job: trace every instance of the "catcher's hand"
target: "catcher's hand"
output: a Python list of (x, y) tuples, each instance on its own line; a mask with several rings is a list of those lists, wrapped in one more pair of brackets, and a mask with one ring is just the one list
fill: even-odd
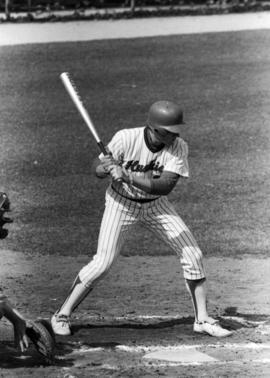
[(42, 320), (31, 321), (27, 321), (26, 328), (26, 334), (29, 339), (34, 345), (38, 353), (39, 353), (45, 358), (46, 362), (50, 363), (54, 363), (55, 345), (55, 340), (53, 335), (53, 331), (50, 330), (50, 324), (46, 322), (46, 320)]
[(0, 192), (0, 239), (2, 239), (6, 238), (8, 234), (8, 230), (2, 227), (7, 223), (11, 223), (14, 221), (10, 218), (5, 216), (5, 213), (10, 211), (10, 202), (8, 197), (6, 193), (2, 192)]

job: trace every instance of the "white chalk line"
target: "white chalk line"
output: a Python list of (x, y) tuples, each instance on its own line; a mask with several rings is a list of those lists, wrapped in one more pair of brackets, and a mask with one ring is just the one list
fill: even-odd
[[(91, 315), (83, 318), (85, 321), (101, 322), (112, 325), (121, 323), (121, 322), (125, 323), (129, 321), (140, 324), (145, 324), (146, 321), (162, 321), (167, 322), (172, 321), (179, 320), (179, 323), (183, 322), (183, 324), (188, 317), (185, 317), (177, 315), (135, 315), (113, 316), (103, 316)], [(264, 324), (266, 320), (260, 321), (248, 320), (243, 317), (233, 316), (220, 316), (221, 319), (234, 321), (243, 325), (249, 325), (258, 326)]]
[[(198, 365), (196, 366), (207, 365), (218, 365), (220, 366), (230, 364), (236, 365), (240, 365), (248, 363), (261, 364), (269, 364), (270, 362), (270, 358), (268, 359), (256, 359), (252, 360), (248, 359), (224, 361), (216, 360), (217, 361), (197, 362), (173, 362), (169, 361), (159, 362), (154, 362), (142, 363), (141, 366), (152, 365), (150, 366), (154, 368), (163, 367), (191, 366)], [(130, 369), (132, 366), (131, 364)]]
[[(159, 362), (148, 362), (148, 364), (151, 364), (151, 367), (155, 367), (180, 366), (202, 365), (216, 365), (235, 364), (254, 363), (265, 364), (269, 364), (270, 362), (270, 358), (268, 359), (253, 359), (255, 360), (244, 359), (240, 360), (220, 361), (221, 360), (202, 362), (173, 362), (169, 361)], [(146, 364), (142, 364), (143, 366), (147, 365), (147, 363)]]
[[(170, 315), (132, 315), (126, 314), (128, 315), (118, 316), (110, 316), (94, 315), (90, 315), (86, 318), (90, 320), (93, 319), (112, 320), (112, 319), (117, 321), (126, 320), (135, 320), (133, 321), (139, 320), (137, 321), (144, 320), (160, 320), (158, 319), (165, 320), (170, 320), (185, 319), (189, 317), (190, 316)], [(261, 323), (264, 321), (253, 321), (247, 320), (243, 317), (237, 316), (229, 316), (225, 315), (220, 317), (223, 319), (228, 319), (242, 321), (253, 323)]]
[[(118, 345), (113, 349), (132, 354), (138, 358), (138, 354), (143, 354), (156, 351), (171, 352), (177, 352), (181, 355), (181, 351), (188, 350), (192, 353), (192, 349), (196, 350), (202, 348), (232, 350), (245, 350), (247, 351), (270, 350), (270, 343), (263, 343), (259, 344), (250, 342), (252, 343), (225, 343), (211, 344), (203, 345), (205, 344), (187, 345), (188, 344), (181, 345), (159, 346), (136, 346)], [(218, 359), (211, 361), (161, 361), (154, 359), (145, 360), (143, 355), (140, 360), (136, 359), (136, 363), (132, 364), (125, 361), (125, 368), (132, 368), (135, 366), (151, 366), (152, 368), (163, 367), (191, 366), (208, 365), (221, 365), (229, 364), (240, 365), (245, 363), (260, 364), (270, 364), (270, 358), (257, 358), (251, 359), (251, 358), (231, 360), (227, 359), (223, 361)], [(99, 351), (105, 352), (106, 348), (98, 348), (82, 346), (81, 347), (72, 351), (69, 355), (69, 357), (73, 356), (76, 357), (86, 353), (90, 355)], [(122, 361), (119, 365), (116, 365), (105, 363), (94, 367), (96, 368), (112, 370), (117, 370), (121, 369)], [(79, 366), (85, 362), (78, 361), (77, 365)]]
[[(129, 315), (129, 314), (121, 316), (105, 316), (98, 314), (93, 315), (89, 315), (85, 316), (86, 315), (73, 316), (78, 321), (83, 320), (83, 322), (87, 321), (95, 323), (103, 323), (107, 325), (116, 325), (122, 322), (126, 323), (129, 321), (140, 324), (147, 324), (146, 321), (162, 321), (167, 322), (172, 321), (179, 320), (179, 324), (184, 324), (188, 322), (186, 320), (190, 318), (190, 316), (172, 315)], [(262, 325), (267, 322), (267, 320), (248, 320), (241, 316), (232, 316), (224, 315), (217, 317), (224, 320), (230, 320), (245, 325), (252, 325), (257, 326)], [(50, 323), (50, 318), (41, 318), (46, 320)], [(270, 319), (270, 315), (269, 314), (268, 320)], [(265, 318), (267, 317), (265, 314)]]
[[(124, 364), (124, 369), (131, 369), (135, 367), (145, 367), (147, 366), (151, 368), (173, 367), (188, 366), (200, 366), (204, 365), (209, 366), (222, 366), (230, 364), (231, 365), (241, 365), (249, 363), (258, 364), (265, 364), (265, 365), (270, 363), (270, 359), (258, 359), (250, 360), (245, 360), (223, 361), (221, 361), (195, 362), (172, 362), (168, 361), (160, 362), (142, 362), (140, 363), (136, 362), (136, 365), (128, 364)], [(104, 363), (106, 364), (101, 364), (97, 366), (92, 366), (92, 369), (96, 371), (97, 369), (108, 370), (118, 371), (123, 369), (123, 365), (114, 365)], [(70, 368), (63, 368), (63, 370), (70, 370)], [(88, 364), (87, 368), (90, 369), (90, 367)]]
[(181, 350), (191, 349), (208, 348), (212, 348), (216, 349), (221, 348), (232, 350), (239, 349), (249, 349), (253, 350), (270, 349), (270, 343), (259, 343), (226, 343), (208, 344), (182, 345), (160, 346), (162, 345), (156, 346), (131, 346), (119, 345), (115, 348), (125, 352), (134, 353), (143, 353), (155, 352), (161, 350), (165, 352), (172, 351), (177, 352), (181, 352)]
[[(220, 341), (220, 342), (209, 344), (182, 344), (162, 346), (163, 345), (138, 345), (134, 346), (126, 345), (117, 345), (112, 350), (126, 353), (135, 357), (137, 362), (134, 365), (125, 363), (125, 368), (134, 368), (134, 366), (150, 366), (154, 368), (163, 367), (191, 366), (202, 365), (223, 365), (228, 364), (241, 365), (245, 363), (262, 364), (270, 364), (270, 358), (262, 358), (231, 360), (224, 361), (217, 359), (213, 361), (159, 361), (155, 359), (151, 359), (147, 360), (143, 358), (145, 354), (159, 351), (165, 352), (179, 352), (189, 350), (192, 354), (192, 350), (203, 350), (206, 355), (205, 349), (211, 351), (211, 349), (222, 351), (231, 351), (244, 350), (248, 352), (257, 351), (270, 351), (270, 343), (257, 343), (253, 342), (243, 343), (232, 343)], [(141, 315), (111, 316), (105, 316), (93, 315), (83, 319), (95, 323), (102, 324), (105, 326), (111, 326), (125, 324), (130, 321), (139, 324), (147, 324), (146, 321), (170, 321), (177, 320), (182, 321), (185, 325), (187, 317), (181, 317), (178, 315), (171, 316), (167, 315)], [(88, 354), (91, 361), (91, 353), (94, 359), (97, 352), (105, 352), (110, 349), (103, 347), (90, 347), (82, 344), (77, 348), (75, 342), (73, 351), (67, 356), (77, 358), (76, 366), (84, 365), (84, 361), (80, 361), (79, 356)], [(251, 327), (257, 327), (264, 324), (267, 321), (255, 321), (247, 320), (242, 317), (232, 316), (222, 316), (221, 319), (235, 321), (244, 326)], [(95, 369), (120, 370), (121, 366), (105, 363), (94, 367)], [(59, 359), (63, 358), (59, 355)]]
[[(180, 352), (184, 350), (188, 350), (204, 348), (222, 349), (235, 350), (239, 349), (250, 350), (270, 350), (270, 343), (255, 343), (251, 342), (249, 343), (227, 343), (205, 344), (190, 344), (172, 345), (164, 346), (160, 345), (148, 346), (140, 345), (136, 346), (120, 345), (115, 346), (113, 349), (129, 353), (137, 354), (154, 352), (158, 351), (171, 352)], [(74, 349), (69, 355), (89, 353), (100, 351), (104, 351), (109, 348), (99, 347), (90, 347), (83, 345), (78, 348), (74, 348)]]

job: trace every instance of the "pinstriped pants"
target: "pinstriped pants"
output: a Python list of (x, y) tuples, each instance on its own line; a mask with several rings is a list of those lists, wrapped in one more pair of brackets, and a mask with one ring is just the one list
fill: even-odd
[(119, 253), (125, 240), (132, 231), (135, 224), (139, 222), (146, 228), (154, 232), (157, 238), (161, 239), (167, 243), (176, 253), (179, 257), (183, 268), (185, 278), (191, 280), (203, 279), (205, 275), (202, 260), (202, 253), (193, 236), (185, 224), (176, 212), (173, 207), (164, 195), (156, 200), (142, 204), (126, 199), (114, 192), (112, 188), (108, 188), (106, 195), (106, 204), (99, 235), (97, 252), (89, 264), (85, 265), (79, 273), (79, 277), (82, 283), (87, 287), (93, 287), (106, 274)]

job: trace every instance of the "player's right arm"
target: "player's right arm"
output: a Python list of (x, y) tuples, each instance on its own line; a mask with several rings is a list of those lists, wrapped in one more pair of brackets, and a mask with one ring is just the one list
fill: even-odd
[(144, 191), (149, 194), (161, 196), (162, 195), (168, 195), (174, 188), (177, 183), (180, 176), (174, 172), (164, 171), (159, 178), (145, 178), (138, 176), (133, 175), (129, 175), (129, 179), (127, 179), (127, 183), (132, 185)]
[(120, 179), (124, 182), (137, 188), (149, 194), (161, 196), (162, 195), (168, 195), (172, 191), (176, 184), (180, 176), (179, 174), (172, 172), (168, 171), (164, 171), (159, 178), (151, 178), (134, 175), (130, 172), (128, 172), (123, 168), (119, 166), (113, 166), (110, 173), (114, 180)]

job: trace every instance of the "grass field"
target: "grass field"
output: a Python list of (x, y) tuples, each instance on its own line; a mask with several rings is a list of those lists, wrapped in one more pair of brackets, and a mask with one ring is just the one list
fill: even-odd
[[(116, 130), (144, 124), (148, 108), (152, 102), (161, 99), (175, 100), (183, 105), (187, 125), (183, 130), (182, 137), (189, 143), (191, 178), (179, 184), (170, 198), (191, 229), (206, 255), (240, 257), (244, 254), (265, 255), (269, 248), (269, 149), (270, 93), (270, 31), (251, 31), (243, 32), (160, 37), (140, 39), (31, 45), (0, 47), (0, 58), (1, 182), (0, 189), (8, 192), (13, 205), (14, 224), (9, 226), (10, 236), (1, 243), (2, 248), (30, 253), (71, 255), (94, 253), (102, 214), (106, 183), (95, 178), (91, 172), (91, 164), (98, 151), (86, 128), (65, 92), (59, 78), (61, 72), (70, 71), (78, 84), (86, 105), (104, 140), (108, 142)], [(124, 255), (146, 255), (171, 254), (168, 248), (138, 227), (137, 233), (131, 236), (123, 251)]]

